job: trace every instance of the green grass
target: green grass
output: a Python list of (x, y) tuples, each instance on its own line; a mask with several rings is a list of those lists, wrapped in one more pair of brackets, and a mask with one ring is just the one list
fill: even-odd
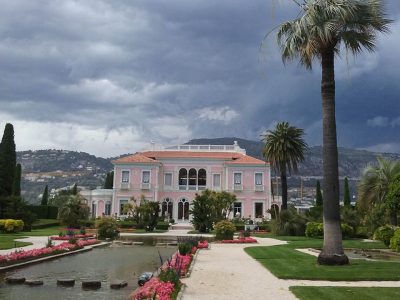
[[(269, 270), (277, 277), (283, 279), (327, 280), (341, 281), (348, 280), (354, 281), (363, 280), (400, 280), (400, 263), (387, 262), (383, 261), (379, 262), (375, 262), (363, 260), (351, 260), (351, 264), (344, 266), (326, 266), (318, 265), (316, 261), (316, 257), (296, 251), (295, 248), (318, 248), (322, 247), (322, 239), (312, 239), (304, 237), (277, 237), (278, 239), (289, 241), (289, 244), (269, 247), (251, 247), (245, 248), (245, 251)], [(364, 242), (361, 240), (345, 240), (343, 243), (345, 248), (361, 248), (365, 249), (380, 248), (386, 248), (381, 242)]]
[(400, 288), (384, 288), (376, 287), (378, 288), (354, 287), (305, 287), (296, 286), (290, 287), (290, 291), (292, 291), (295, 295), (295, 296), (301, 300), (318, 300), (322, 299), (327, 300), (373, 300), (377, 299), (382, 300), (387, 300), (400, 299)]
[(1, 234), (0, 237), (0, 250), (10, 249), (16, 247), (22, 247), (27, 246), (32, 244), (33, 243), (23, 242), (15, 242), (14, 239), (16, 238), (20, 238), (22, 237), (17, 237), (14, 235), (9, 235)]

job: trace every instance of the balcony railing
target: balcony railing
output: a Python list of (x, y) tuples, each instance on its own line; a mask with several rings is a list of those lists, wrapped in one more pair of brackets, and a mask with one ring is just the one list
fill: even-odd
[(260, 192), (264, 191), (264, 185), (255, 185), (255, 190), (256, 192)]
[(150, 190), (150, 183), (141, 183), (141, 189), (144, 190)]
[(130, 188), (130, 186), (129, 182), (121, 182), (120, 188), (124, 190), (126, 190)]
[(234, 184), (234, 191), (242, 191), (243, 189), (243, 185), (241, 184)]

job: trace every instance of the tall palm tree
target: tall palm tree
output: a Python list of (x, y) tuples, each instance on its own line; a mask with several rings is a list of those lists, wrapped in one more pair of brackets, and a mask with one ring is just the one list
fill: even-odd
[(311, 70), (313, 60), (318, 59), (322, 68), (321, 94), (322, 98), (323, 122), (323, 158), (324, 164), (323, 168), (324, 212), (324, 241), (323, 248), (318, 258), (319, 264), (348, 264), (348, 258), (344, 255), (340, 222), (339, 197), (338, 162), (337, 142), (335, 112), (335, 86), (334, 63), (335, 56), (344, 48), (353, 54), (357, 54), (364, 48), (371, 52), (375, 49), (376, 32), (387, 32), (390, 20), (386, 19), (381, 1), (377, 0), (304, 0), (301, 4), (299, 0), (295, 0), (301, 11), (298, 18), (284, 23), (279, 26), (277, 36), (278, 43), (281, 48), (282, 58), (284, 62), (299, 58), (301, 64)]
[(266, 131), (263, 135), (264, 148), (263, 149), (263, 155), (267, 161), (269, 161), (277, 172), (279, 172), (281, 180), (282, 200), (282, 205), (281, 209), (283, 210), (287, 209), (287, 169), (291, 173), (292, 171), (297, 172), (297, 167), (298, 163), (304, 160), (304, 153), (307, 149), (307, 145), (303, 139), (304, 130), (293, 126), (290, 126), (288, 122), (282, 122), (277, 124), (275, 129)]
[[(386, 197), (389, 191), (390, 184), (400, 175), (400, 161), (393, 161), (387, 160), (382, 157), (378, 157), (378, 164), (369, 166), (364, 169), (361, 180), (358, 186), (358, 203), (361, 209), (366, 209), (374, 205), (384, 203), (386, 202)], [(391, 213), (391, 221), (392, 225), (397, 225), (397, 213), (393, 210)]]

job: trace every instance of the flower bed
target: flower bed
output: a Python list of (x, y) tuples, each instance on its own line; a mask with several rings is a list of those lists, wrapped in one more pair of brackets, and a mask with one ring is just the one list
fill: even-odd
[(57, 236), (51, 236), (50, 239), (53, 240), (70, 240), (72, 238), (78, 239), (83, 238), (91, 238), (95, 236), (92, 234), (75, 234), (77, 235)]
[[(173, 255), (166, 263), (164, 263), (161, 269), (160, 277), (163, 277), (163, 281), (159, 278), (152, 278), (141, 287), (139, 288), (133, 293), (132, 298), (134, 300), (154, 299), (163, 300), (169, 300), (173, 298), (174, 294), (176, 298), (176, 295), (179, 291), (181, 284), (178, 278), (186, 275), (193, 259), (193, 251), (196, 252), (198, 248), (194, 247), (192, 249), (192, 254), (182, 255), (178, 252)], [(169, 276), (174, 275), (171, 277), (161, 275), (163, 273), (169, 273)], [(167, 280), (166, 277), (171, 279), (175, 278), (177, 280)]]
[(199, 241), (198, 244), (197, 248), (200, 249), (208, 249), (209, 245), (208, 241), (206, 240), (202, 241), (203, 242)]
[(95, 239), (91, 239), (89, 240), (80, 240), (75, 243), (77, 244), (71, 244), (67, 242), (62, 243), (59, 245), (51, 247), (46, 247), (38, 249), (17, 251), (6, 255), (0, 255), (0, 266), (7, 265), (35, 259), (51, 255), (58, 254), (66, 252), (83, 248), (85, 246), (91, 245), (99, 243), (99, 241)]
[(175, 287), (173, 283), (169, 282), (165, 282), (161, 281), (159, 278), (153, 277), (134, 293), (133, 298), (134, 300), (151, 299), (166, 300), (170, 300)]
[(249, 237), (244, 237), (246, 238), (242, 238), (230, 240), (222, 240), (221, 243), (225, 243), (238, 244), (257, 243), (257, 240), (253, 238)]

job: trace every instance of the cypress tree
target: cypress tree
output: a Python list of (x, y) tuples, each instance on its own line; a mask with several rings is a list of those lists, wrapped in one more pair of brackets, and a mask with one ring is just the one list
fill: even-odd
[(323, 205), (323, 198), (321, 190), (320, 183), (321, 182), (317, 181), (316, 190), (316, 202), (315, 206), (318, 207), (322, 207)]
[(114, 175), (114, 171), (112, 171), (107, 173), (103, 188), (106, 189), (113, 189), (113, 183)]
[(16, 165), (16, 150), (14, 139), (14, 133), (13, 124), (7, 123), (5, 127), (4, 132), (0, 146), (0, 196), (11, 196), (12, 194), (14, 177)]
[(343, 202), (344, 206), (350, 206), (351, 204), (350, 195), (348, 179), (346, 176), (344, 179), (344, 198)]
[(73, 195), (77, 195), (78, 193), (77, 184), (75, 183), (72, 189), (71, 194)]
[(21, 194), (21, 164), (18, 163), (15, 168), (14, 180), (13, 181), (12, 195), (15, 196), (20, 196)]
[(49, 196), (48, 191), (48, 185), (46, 185), (44, 189), (43, 195), (42, 196), (41, 205), (47, 206), (48, 204), (48, 200)]

